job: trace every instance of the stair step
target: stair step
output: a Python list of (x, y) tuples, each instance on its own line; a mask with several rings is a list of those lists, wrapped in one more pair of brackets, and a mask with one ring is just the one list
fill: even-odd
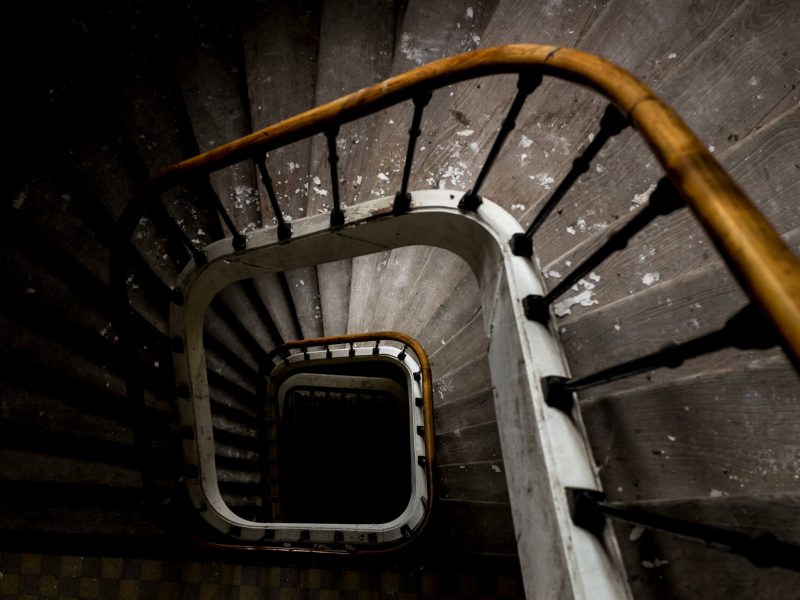
[(493, 460), (502, 461), (502, 455), (496, 420), (491, 422), (475, 425), (436, 435), (437, 451), (437, 461), (439, 465), (463, 464), (481, 461)]
[(792, 440), (796, 439), (798, 418), (797, 375), (786, 363), (768, 363), (764, 366), (700, 374), (644, 388), (598, 396), (580, 404), (595, 459), (600, 465), (604, 488), (611, 497), (623, 500), (662, 499), (723, 494), (770, 493), (795, 490), (800, 470)]
[(516, 543), (509, 504), (493, 502), (474, 502), (456, 501), (443, 499), (439, 502), (438, 509), (439, 520), (437, 529), (440, 533), (440, 543), (444, 552), (451, 551), (463, 553), (516, 555)]
[(501, 460), (491, 461), (462, 464), (440, 465), (437, 470), (440, 482), (440, 490), (441, 498), (449, 500), (509, 503), (505, 471)]

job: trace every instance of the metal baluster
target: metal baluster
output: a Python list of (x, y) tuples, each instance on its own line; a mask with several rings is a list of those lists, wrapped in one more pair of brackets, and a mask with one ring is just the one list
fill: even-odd
[(341, 208), (339, 191), (338, 170), (338, 156), (336, 146), (336, 140), (339, 130), (339, 125), (335, 125), (325, 130), (325, 135), (327, 140), (328, 152), (328, 159), (330, 166), (330, 176), (332, 189), (333, 205), (330, 220), (330, 227), (337, 227), (344, 224), (344, 213)]
[(611, 137), (617, 135), (628, 126), (628, 122), (613, 105), (609, 105), (606, 109), (600, 123), (600, 130), (581, 155), (574, 160), (571, 169), (550, 196), (523, 235), (519, 233), (512, 236), (511, 245), (514, 255), (532, 257), (532, 237), (547, 217), (581, 175), (589, 170), (591, 162)]
[(284, 221), (284, 218), (273, 187), (272, 180), (269, 174), (266, 164), (266, 157), (259, 160), (255, 161), (258, 167), (262, 181), (265, 187), (274, 213), (278, 223), (277, 229), (278, 239), (282, 241), (290, 238), (292, 234), (291, 226)]
[(415, 148), (417, 140), (421, 133), (420, 127), (423, 110), (433, 96), (430, 92), (417, 96), (413, 99), (414, 109), (411, 126), (408, 132), (409, 138), (401, 186), (401, 190), (396, 194), (393, 209), (393, 214), (398, 215), (408, 211), (411, 200), (410, 194), (408, 192), (408, 187)]
[(211, 190), (209, 194), (213, 206), (222, 219), (228, 229), (231, 233), (233, 238), (232, 241), (233, 248), (236, 250), (243, 250), (246, 246), (246, 236), (239, 233), (234, 224), (232, 219), (228, 213), (218, 195), (212, 190)]
[(538, 73), (524, 73), (519, 76), (517, 84), (518, 91), (504, 120), (492, 147), (473, 187), (464, 194), (459, 203), (459, 208), (463, 210), (476, 210), (482, 202), (479, 191), (485, 179), (492, 167), (507, 136), (516, 126), (516, 120), (526, 99), (538, 86), (542, 80), (542, 75)]
[(549, 319), (549, 306), (559, 297), (612, 254), (625, 248), (629, 240), (659, 216), (668, 214), (684, 206), (682, 198), (674, 188), (669, 179), (665, 177), (660, 180), (644, 208), (622, 227), (608, 237), (602, 246), (580, 264), (544, 296), (538, 295), (529, 295), (523, 301), (526, 317), (542, 323)]
[(573, 402), (573, 392), (604, 384), (662, 367), (677, 368), (687, 360), (730, 347), (742, 350), (767, 349), (778, 345), (778, 337), (773, 327), (755, 306), (748, 305), (731, 317), (722, 328), (679, 344), (671, 344), (656, 352), (600, 371), (578, 379), (571, 380), (558, 376), (543, 377), (542, 384), (546, 403), (567, 413), (571, 413)]

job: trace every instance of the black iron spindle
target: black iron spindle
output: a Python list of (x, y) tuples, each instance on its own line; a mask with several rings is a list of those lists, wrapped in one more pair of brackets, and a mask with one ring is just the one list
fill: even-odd
[(393, 214), (398, 215), (408, 211), (410, 205), (411, 199), (408, 189), (412, 164), (417, 140), (421, 133), (421, 121), (423, 110), (432, 97), (432, 93), (425, 93), (413, 98), (414, 110), (411, 126), (408, 131), (409, 137), (408, 145), (400, 191), (396, 193), (393, 208)]
[(266, 190), (275, 216), (278, 223), (277, 228), (278, 239), (282, 241), (290, 238), (292, 234), (291, 226), (285, 221), (273, 187), (272, 180), (269, 174), (266, 163), (266, 157), (255, 161), (258, 167), (261, 177), (262, 182)]
[(341, 208), (340, 200), (338, 174), (338, 157), (336, 145), (336, 140), (339, 130), (339, 125), (334, 125), (325, 130), (325, 135), (327, 140), (328, 154), (328, 159), (330, 167), (330, 176), (332, 189), (333, 207), (331, 212), (330, 223), (331, 227), (337, 227), (344, 224), (344, 213)]
[(658, 513), (646, 505), (634, 503), (609, 502), (603, 493), (595, 490), (566, 488), (573, 523), (602, 539), (606, 516), (639, 525), (693, 542), (715, 547), (719, 549), (743, 556), (759, 567), (780, 567), (800, 572), (800, 546), (778, 539), (773, 533), (767, 532), (756, 535)]
[(459, 208), (463, 210), (476, 210), (482, 202), (479, 192), (482, 185), (493, 165), (508, 135), (515, 127), (517, 118), (527, 97), (538, 87), (542, 80), (542, 75), (538, 73), (524, 73), (519, 76), (517, 84), (518, 91), (501, 126), (499, 132), (473, 187), (464, 194), (459, 203)]
[(669, 179), (665, 177), (660, 180), (645, 206), (627, 223), (608, 237), (601, 247), (581, 263), (544, 296), (538, 295), (529, 295), (523, 301), (526, 317), (544, 324), (549, 318), (549, 306), (559, 297), (610, 256), (626, 247), (630, 239), (658, 217), (668, 214), (684, 206), (682, 198), (674, 188)]
[(582, 153), (573, 162), (572, 167), (553, 192), (529, 226), (524, 234), (519, 233), (512, 236), (511, 245), (514, 255), (532, 257), (532, 237), (544, 221), (582, 174), (588, 171), (592, 161), (611, 137), (619, 134), (628, 126), (628, 122), (613, 105), (609, 105), (601, 119), (599, 132)]
[(573, 393), (592, 387), (605, 384), (658, 368), (677, 368), (689, 359), (731, 347), (741, 350), (764, 350), (778, 345), (778, 337), (774, 329), (760, 311), (752, 305), (747, 305), (728, 320), (724, 326), (719, 329), (678, 344), (671, 344), (655, 352), (597, 372), (581, 378), (570, 380), (557, 376), (545, 377), (542, 382), (546, 404), (570, 413), (573, 402)]
[(246, 246), (246, 236), (239, 233), (231, 217), (227, 211), (218, 195), (213, 190), (208, 194), (214, 208), (221, 218), (232, 235), (232, 245), (235, 250), (243, 250)]

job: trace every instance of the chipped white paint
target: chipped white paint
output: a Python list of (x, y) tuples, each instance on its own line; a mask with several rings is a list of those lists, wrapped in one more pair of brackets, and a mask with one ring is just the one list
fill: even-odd
[(571, 308), (576, 305), (587, 307), (600, 303), (597, 300), (592, 298), (593, 294), (592, 289), (585, 289), (576, 295), (564, 298), (553, 304), (554, 314), (558, 317), (562, 317), (571, 314)]
[(474, 134), (474, 130), (470, 129), (465, 129), (460, 131), (456, 132), (456, 135), (463, 137), (466, 137), (471, 136)]
[(474, 12), (472, 7), (467, 7), (466, 12), (466, 18), (468, 19), (472, 19), (474, 15)]
[(660, 273), (656, 272), (649, 272), (644, 274), (641, 280), (644, 285), (648, 287), (659, 281), (660, 277)]
[(529, 175), (529, 179), (536, 181), (535, 182), (546, 190), (550, 190), (552, 185), (555, 181), (553, 177), (545, 173), (541, 174)]
[(378, 179), (382, 181), (387, 182), (389, 181), (389, 177), (384, 173), (383, 172), (379, 172), (377, 176)]
[(401, 37), (400, 51), (407, 60), (418, 65), (422, 65), (427, 60), (424, 52), (421, 48), (414, 47), (414, 43), (412, 35), (406, 32), (404, 32)]
[(519, 146), (523, 148), (528, 148), (533, 144), (533, 140), (525, 135), (523, 134), (522, 134), (519, 142)]
[(652, 193), (656, 188), (657, 183), (652, 183), (645, 191), (639, 194), (634, 195), (629, 211), (633, 211), (637, 209), (646, 203), (649, 199)]
[(671, 60), (677, 58), (678, 55), (674, 52), (672, 52), (666, 57)]

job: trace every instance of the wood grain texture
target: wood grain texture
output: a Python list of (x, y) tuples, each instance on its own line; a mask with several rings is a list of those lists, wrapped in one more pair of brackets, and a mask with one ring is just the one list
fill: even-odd
[(496, 422), (492, 421), (487, 423), (460, 428), (437, 436), (436, 441), (439, 465), (464, 464), (475, 462), (491, 460), (500, 460), (502, 456)]
[[(391, 1), (349, 0), (345, 2), (331, 0), (322, 4), (316, 96), (316, 105), (330, 101), (346, 93), (373, 84), (389, 75), (394, 47), (396, 8)], [(378, 115), (374, 115), (347, 125), (340, 130), (337, 144), (339, 188), (344, 208), (359, 201), (367, 163), (374, 151), (370, 142)], [(323, 327), (325, 335), (340, 335), (348, 332), (348, 321), (352, 259), (318, 266), (317, 272), (320, 288)], [(311, 215), (331, 210), (332, 204), (332, 191), (326, 139), (320, 135), (312, 137), (311, 160), (309, 175), (311, 182), (305, 214)], [(397, 329), (392, 326), (380, 325), (360, 330)], [(361, 15), (361, 20), (352, 19), (354, 14)]]
[(440, 481), (440, 488), (441, 498), (453, 500), (508, 503), (508, 493), (504, 470), (501, 462), (495, 461), (489, 461), (458, 465), (441, 466), (438, 470)]
[(722, 494), (758, 494), (794, 491), (800, 472), (796, 445), (800, 386), (797, 374), (781, 362), (728, 371), (709, 372), (648, 387), (597, 396), (580, 404), (596, 462), (600, 465), (604, 488), (612, 497), (624, 500), (706, 497)]
[[(587, 313), (566, 319), (557, 326), (574, 376), (582, 376), (625, 361), (654, 352), (673, 342), (678, 343), (687, 341), (723, 327), (728, 318), (748, 304), (748, 299), (725, 266), (713, 263), (667, 281), (658, 283), (634, 295), (626, 297)], [(786, 235), (789, 246), (800, 250), (800, 228)]]
[(773, 600), (796, 597), (800, 576), (795, 572), (772, 568), (758, 568), (744, 558), (655, 532), (646, 531), (636, 542), (627, 541), (631, 530), (629, 526), (621, 525), (617, 530), (627, 574), (632, 591), (637, 598), (667, 599), (718, 598), (755, 598)]

